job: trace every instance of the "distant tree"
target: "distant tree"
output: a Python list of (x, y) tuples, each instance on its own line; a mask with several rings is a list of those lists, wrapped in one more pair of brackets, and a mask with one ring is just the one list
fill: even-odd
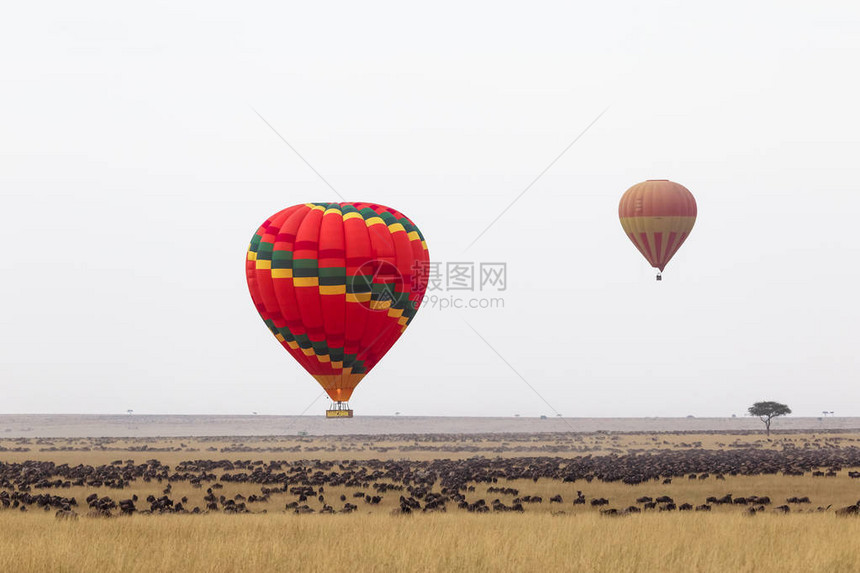
[(769, 437), (770, 426), (773, 418), (784, 415), (791, 414), (791, 410), (787, 405), (772, 401), (755, 402), (748, 410), (749, 415), (759, 417), (766, 427), (767, 434)]

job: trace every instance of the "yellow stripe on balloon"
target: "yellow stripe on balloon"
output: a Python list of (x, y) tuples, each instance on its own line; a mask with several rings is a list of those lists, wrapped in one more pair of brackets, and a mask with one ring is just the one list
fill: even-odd
[(318, 288), (321, 295), (340, 295), (346, 293), (346, 285), (322, 285)]

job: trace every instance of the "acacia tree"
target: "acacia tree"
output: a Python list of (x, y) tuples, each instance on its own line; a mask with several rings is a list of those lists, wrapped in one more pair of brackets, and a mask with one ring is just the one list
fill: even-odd
[(784, 415), (791, 414), (791, 410), (787, 405), (772, 401), (755, 402), (748, 410), (749, 415), (759, 417), (766, 427), (767, 435), (769, 436), (771, 422), (773, 418)]

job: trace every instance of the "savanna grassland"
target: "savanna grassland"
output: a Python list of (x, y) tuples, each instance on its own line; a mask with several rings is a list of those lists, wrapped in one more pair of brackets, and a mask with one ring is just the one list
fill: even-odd
[(608, 571), (860, 571), (860, 517), (850, 509), (860, 502), (860, 432), (758, 434), (748, 433), (398, 435), (384, 436), (126, 439), (0, 439), (0, 571), (255, 571)]

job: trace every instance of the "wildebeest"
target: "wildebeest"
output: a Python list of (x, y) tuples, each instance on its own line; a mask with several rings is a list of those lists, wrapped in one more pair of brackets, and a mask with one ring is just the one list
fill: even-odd
[(858, 503), (853, 505), (847, 506), (836, 510), (835, 514), (840, 517), (855, 516), (860, 516), (860, 500)]

